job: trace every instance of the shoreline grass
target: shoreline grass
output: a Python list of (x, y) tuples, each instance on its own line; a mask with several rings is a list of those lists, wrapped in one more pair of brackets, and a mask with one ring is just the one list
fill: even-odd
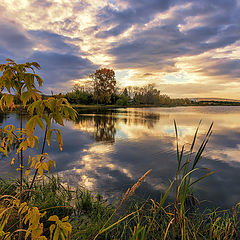
[[(134, 195), (135, 191), (150, 172), (150, 170), (145, 173), (132, 187), (128, 189), (121, 199), (111, 203), (99, 194), (94, 195), (85, 188), (77, 188), (73, 189), (68, 186), (64, 186), (58, 177), (48, 176), (38, 178), (34, 184), (29, 195), (29, 181), (24, 179), (23, 184), (22, 198), (27, 201), (29, 207), (37, 207), (44, 216), (40, 219), (44, 227), (43, 233), (48, 239), (50, 235), (50, 230), (49, 216), (56, 216), (60, 219), (65, 219), (69, 217), (68, 221), (72, 227), (71, 239), (95, 240), (100, 239), (121, 239), (140, 240), (161, 239), (166, 240), (179, 239), (183, 240), (194, 239), (207, 239), (218, 240), (239, 239), (240, 204), (238, 204), (231, 209), (225, 210), (207, 208), (203, 209), (199, 208), (198, 202), (193, 194), (192, 190), (197, 182), (209, 176), (212, 172), (208, 171), (197, 179), (192, 174), (199, 169), (197, 166), (200, 160), (212, 133), (212, 128), (213, 124), (211, 124), (199, 147), (195, 146), (200, 123), (195, 132), (190, 149), (185, 149), (185, 145), (180, 146), (177, 124), (174, 122), (176, 137), (176, 147), (177, 163), (176, 176), (162, 195), (158, 202), (152, 199), (136, 200)], [(0, 183), (0, 215), (3, 217), (7, 210), (5, 198), (17, 197), (20, 185), (19, 180), (8, 181), (1, 178)], [(2, 225), (4, 232), (9, 232), (16, 231), (19, 220), (19, 216), (13, 207), (6, 223)], [(169, 199), (169, 192), (174, 192), (174, 199)], [(0, 239), (9, 239), (7, 238), (1, 238), (1, 231), (0, 233)]]
[[(162, 201), (164, 197), (158, 202), (151, 199), (140, 201), (135, 199), (134, 195), (126, 199), (122, 202), (118, 201), (110, 203), (99, 194), (94, 195), (84, 188), (80, 188), (72, 189), (62, 185), (61, 180), (57, 177), (52, 176), (40, 179), (34, 184), (31, 197), (29, 201), (29, 205), (38, 207), (41, 212), (47, 211), (47, 213), (42, 220), (44, 224), (45, 230), (44, 234), (48, 236), (48, 229), (47, 218), (53, 214), (61, 218), (69, 216), (69, 222), (72, 226), (72, 230), (71, 239), (82, 239), (86, 240), (95, 239), (130, 239), (134, 240), (141, 239), (219, 239), (238, 239), (239, 235), (239, 227), (240, 205), (238, 204), (231, 209), (225, 210), (207, 208), (202, 212), (196, 206), (181, 216), (179, 214), (174, 223), (174, 215), (176, 214), (175, 203)], [(19, 181), (0, 179), (0, 197), (7, 195), (14, 195), (19, 187)], [(13, 211), (7, 226), (4, 227), (6, 231), (17, 229), (18, 216)], [(24, 182), (23, 188), (26, 192), (28, 188), (27, 181)]]
[(72, 107), (77, 110), (85, 109), (94, 110), (109, 109), (128, 108), (164, 108), (183, 107), (201, 107), (205, 106), (209, 107), (213, 106), (240, 106), (240, 103), (233, 104), (229, 103), (212, 103), (210, 104), (196, 104), (178, 105), (174, 104), (154, 105), (139, 104), (133, 105), (132, 104), (128, 105), (115, 105), (117, 104), (109, 105), (104, 105), (98, 104), (100, 105), (93, 104), (95, 105), (88, 104), (90, 105), (78, 104), (71, 104)]

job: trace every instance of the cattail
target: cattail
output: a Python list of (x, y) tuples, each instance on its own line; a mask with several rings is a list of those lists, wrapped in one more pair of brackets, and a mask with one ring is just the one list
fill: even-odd
[(153, 169), (150, 169), (131, 187), (133, 188), (128, 188), (128, 189), (124, 195), (123, 199), (122, 200), (120, 205), (121, 205), (131, 196), (132, 196), (136, 189), (139, 187), (146, 177), (152, 170)]

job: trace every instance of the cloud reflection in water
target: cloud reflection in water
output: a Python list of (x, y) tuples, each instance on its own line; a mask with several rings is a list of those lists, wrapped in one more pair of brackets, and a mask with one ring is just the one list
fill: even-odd
[[(136, 193), (142, 196), (159, 197), (161, 191), (165, 190), (175, 175), (176, 165), (176, 145), (173, 120), (176, 119), (179, 129), (181, 144), (191, 143), (196, 128), (201, 118), (202, 122), (199, 134), (198, 144), (208, 129), (211, 122), (214, 121), (214, 131), (204, 154), (204, 158), (200, 161), (200, 166), (214, 170), (214, 174), (196, 185), (195, 191), (201, 200), (206, 199), (219, 206), (230, 207), (238, 201), (240, 193), (239, 184), (239, 174), (240, 162), (239, 158), (240, 140), (240, 107), (179, 107), (175, 108), (122, 109), (101, 113), (81, 114), (77, 122), (66, 122), (66, 127), (62, 128), (64, 144), (63, 153), (58, 150), (56, 140), (48, 150), (50, 155), (57, 162), (57, 167), (54, 172), (63, 177), (65, 181), (74, 186), (83, 185), (95, 192), (100, 192), (110, 197), (115, 196), (123, 192), (148, 170), (153, 169), (146, 181)], [(3, 124), (13, 121), (14, 115), (3, 121)], [(7, 166), (1, 167), (1, 173), (6, 172)]]

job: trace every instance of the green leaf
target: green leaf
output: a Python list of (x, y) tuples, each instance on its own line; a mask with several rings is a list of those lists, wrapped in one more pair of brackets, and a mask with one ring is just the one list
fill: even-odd
[(22, 92), (20, 99), (21, 99), (24, 107), (25, 107), (27, 103), (30, 99), (30, 92), (28, 91), (24, 92)]
[[(27, 107), (29, 108), (27, 109), (30, 114), (33, 115), (35, 108), (36, 110), (36, 111), (40, 116), (40, 110), (39, 112), (40, 108), (41, 100), (36, 100), (38, 101), (35, 101)], [(44, 109), (41, 110), (44, 111)]]
[(37, 122), (40, 127), (44, 132), (45, 130), (44, 124), (41, 118), (37, 116), (36, 119)]
[(39, 141), (38, 137), (36, 136), (34, 136), (35, 141), (36, 149), (38, 149)]
[(48, 115), (43, 115), (42, 117), (45, 121), (48, 128), (49, 130), (51, 126), (51, 121), (50, 117), (46, 116)]
[(34, 75), (37, 80), (39, 87), (41, 87), (43, 83), (43, 82), (42, 78), (35, 74)]
[(26, 130), (33, 134), (34, 131), (37, 123), (37, 117), (39, 116), (33, 116), (33, 117), (29, 119), (25, 126)]

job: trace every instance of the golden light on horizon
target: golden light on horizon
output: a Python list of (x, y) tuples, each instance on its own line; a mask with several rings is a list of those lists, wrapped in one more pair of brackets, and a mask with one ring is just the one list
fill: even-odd
[[(18, 57), (30, 57), (41, 54), (49, 58), (48, 54), (67, 55), (84, 60), (90, 65), (88, 74), (101, 67), (107, 67), (115, 70), (120, 86), (142, 86), (148, 83), (155, 83), (158, 88), (171, 96), (209, 96), (239, 98), (237, 88), (231, 90), (232, 86), (236, 87), (240, 80), (239, 66), (240, 52), (240, 40), (237, 35), (236, 23), (234, 17), (230, 18), (233, 22), (217, 24), (213, 19), (225, 14), (225, 9), (220, 5), (212, 9), (209, 14), (197, 10), (195, 2), (179, 3), (166, 6), (158, 4), (163, 7), (160, 12), (149, 4), (145, 6), (142, 2), (133, 7), (129, 1), (97, 0), (89, 0), (79, 1), (71, 0), (41, 1), (19, 0), (2, 0), (0, 6), (2, 22), (5, 30), (14, 31), (1, 40), (0, 44)], [(87, 74), (74, 73), (72, 78), (65, 73), (67, 85), (61, 80), (57, 87), (62, 91), (66, 86), (69, 90), (74, 83), (84, 80)], [(23, 42), (28, 50), (20, 52), (23, 47), (17, 48), (11, 45), (11, 37), (14, 33), (22, 35)], [(149, 10), (153, 14), (145, 15), (143, 9)], [(54, 87), (48, 85), (49, 89)], [(51, 64), (55, 63), (51, 59)], [(41, 61), (45, 60), (41, 57)]]

